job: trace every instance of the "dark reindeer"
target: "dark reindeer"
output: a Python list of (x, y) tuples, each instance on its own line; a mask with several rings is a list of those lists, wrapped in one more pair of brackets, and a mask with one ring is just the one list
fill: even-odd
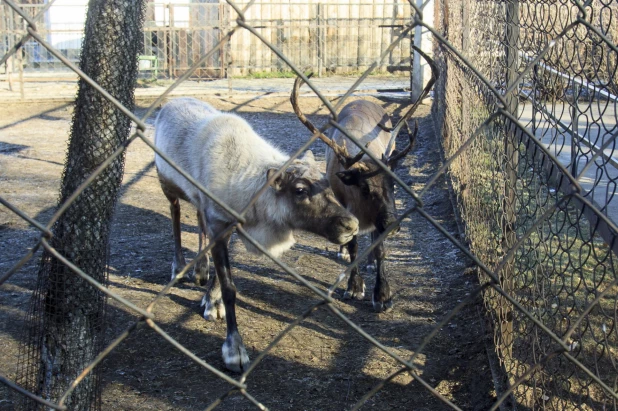
[[(244, 119), (232, 114), (222, 113), (194, 98), (179, 98), (171, 101), (162, 108), (155, 123), (155, 145), (167, 156), (220, 200), (237, 212), (242, 211), (268, 180), (273, 180), (269, 186), (246, 211), (243, 229), (273, 255), (278, 256), (294, 244), (294, 230), (305, 230), (320, 235), (337, 244), (347, 244), (358, 232), (358, 220), (338, 202), (328, 182), (321, 173), (310, 151), (302, 158), (294, 160), (277, 178), (271, 179), (289, 158), (258, 135)], [(237, 327), (235, 312), (236, 288), (232, 279), (228, 251), (229, 233), (216, 241), (211, 251), (216, 273), (209, 285), (202, 301), (205, 319), (213, 320), (226, 318), (227, 324), (227, 336), (222, 348), (224, 362), (228, 369), (239, 372), (248, 368), (249, 359)], [(180, 198), (190, 202), (197, 208), (200, 230), (213, 240), (235, 222), (233, 217), (180, 174), (160, 156), (156, 155), (155, 162), (163, 191), (170, 202), (175, 248), (172, 277), (185, 265), (182, 255), (180, 232)], [(197, 272), (200, 282), (208, 280), (208, 263), (201, 266)], [(259, 252), (245, 237), (240, 236), (248, 251)]]
[[(327, 160), (326, 175), (338, 200), (358, 218), (361, 232), (371, 232), (372, 243), (391, 225), (397, 220), (393, 178), (351, 141), (339, 129), (332, 127), (327, 131), (328, 137), (320, 132), (303, 114), (298, 105), (298, 93), (303, 81), (299, 76), (295, 82), (291, 97), (292, 106), (299, 120), (313, 133), (318, 135), (332, 150), (327, 150)], [(338, 124), (361, 143), (365, 148), (392, 170), (396, 168), (399, 161), (406, 156), (413, 146), (418, 130), (418, 122), (413, 134), (408, 128), (409, 142), (402, 151), (395, 150), (395, 140), (402, 127), (408, 127), (407, 122), (428, 93), (436, 79), (437, 70), (430, 58), (421, 52), (432, 68), (434, 75), (417, 101), (398, 122), (395, 127), (391, 127), (391, 120), (383, 108), (373, 102), (357, 100), (347, 104), (338, 115)], [(370, 256), (370, 263), (374, 260), (376, 264), (376, 281), (372, 296), (373, 308), (378, 312), (389, 311), (393, 306), (392, 295), (387, 278), (384, 262), (386, 255), (384, 244), (380, 242), (373, 250)], [(357, 265), (351, 272), (344, 298), (352, 298), (363, 299), (365, 295), (365, 285)], [(356, 260), (358, 249), (357, 235), (346, 244), (341, 246), (340, 257), (347, 250), (351, 261)], [(398, 227), (390, 233), (398, 231)]]

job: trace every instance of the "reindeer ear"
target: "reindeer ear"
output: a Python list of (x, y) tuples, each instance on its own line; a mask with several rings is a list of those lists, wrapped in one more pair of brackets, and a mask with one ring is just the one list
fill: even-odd
[(313, 152), (311, 150), (307, 150), (305, 153), (305, 156), (304, 154), (303, 159), (307, 160), (310, 162), (315, 162), (315, 160)]
[(361, 171), (355, 168), (354, 169), (338, 172), (336, 174), (342, 182), (344, 184), (349, 186), (352, 185), (359, 185), (361, 178)]
[[(287, 174), (284, 170), (275, 180), (270, 183), (271, 187), (273, 187), (275, 190), (280, 191), (283, 187), (285, 183), (287, 176)], [(279, 170), (275, 168), (271, 168), (267, 170), (267, 180), (271, 180), (269, 179)]]

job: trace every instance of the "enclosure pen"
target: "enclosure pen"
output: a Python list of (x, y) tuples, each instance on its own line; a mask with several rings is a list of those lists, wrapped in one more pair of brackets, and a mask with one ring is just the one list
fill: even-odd
[[(322, 3), (314, 9), (316, 24), (309, 30), (317, 48), (305, 54), (283, 40), (299, 35), (286, 22), (307, 17), (302, 10), (280, 15), (265, 2), (238, 3), (228, 0), (215, 36), (199, 46), (189, 41), (190, 33), (179, 34), (175, 44), (162, 42), (167, 53), (180, 44), (179, 69), (164, 66), (168, 76), (177, 79), (138, 116), (130, 103), (84, 72), (44, 37), (37, 25), (45, 13), (31, 13), (13, 0), (3, 0), (4, 11), (19, 14), (26, 34), (77, 75), (97, 97), (96, 105), (133, 126), (129, 137), (110, 146), (86, 174), (73, 177), (49, 223), (43, 224), (0, 195), (2, 207), (37, 230), (37, 244), (0, 276), (0, 286), (21, 275), (21, 271), (41, 248), (56, 272), (66, 273), (56, 294), (44, 294), (39, 283), (30, 303), (28, 319), (42, 318), (40, 307), (57, 297), (74, 304), (82, 292), (64, 293), (74, 286), (93, 295), (71, 314), (91, 321), (91, 309), (110, 296), (116, 305), (138, 317), (103, 345), (96, 338), (82, 350), (58, 344), (55, 348), (67, 356), (58, 363), (48, 364), (49, 329), (81, 318), (43, 318), (41, 325), (26, 329), (16, 381), (0, 374), (0, 381), (26, 409), (70, 409), (89, 392), (88, 409), (100, 409), (101, 380), (95, 374), (120, 346), (157, 336), (162, 347), (173, 347), (194, 366), (220, 382), (209, 403), (193, 402), (186, 409), (237, 408), (236, 398), (257, 409), (267, 409), (270, 394), (261, 392), (257, 374), (271, 365), (267, 359), (302, 326), (320, 328), (325, 317), (346, 325), (333, 333), (350, 333), (379, 355), (372, 365), (380, 370), (355, 398), (349, 392), (352, 370), (347, 371), (348, 391), (320, 403), (320, 410), (352, 401), (351, 410), (374, 406), (410, 409), (410, 399), (431, 394), (423, 407), (435, 409), (615, 409), (618, 402), (618, 281), (615, 265), (618, 242), (615, 154), (618, 51), (618, 2), (609, 0), (515, 1), (434, 0), (434, 22), (424, 18), (425, 9), (413, 0), (406, 6), (411, 13), (389, 37), (371, 27), (346, 27), (331, 44), (332, 22), (344, 14), (361, 19), (384, 6), (373, 0), (367, 9), (350, 13), (350, 3)], [(270, 185), (264, 184), (240, 211), (222, 201), (158, 149), (146, 133), (147, 121), (176, 87), (202, 69), (205, 76), (221, 76), (224, 69), (210, 65), (222, 55), (229, 55), (240, 38), (254, 49), (246, 67), (270, 66), (276, 55), (277, 70), (291, 73), (307, 85), (330, 116), (329, 122), (303, 141), (277, 173), (281, 173), (331, 127), (341, 132), (395, 182), (398, 195), (406, 200), (396, 219), (330, 283), (314, 283), (292, 261), (271, 254), (246, 228), (248, 211)], [(96, 254), (95, 268), (62, 245), (53, 224), (64, 220), (86, 197), (103, 206), (114, 204), (117, 186), (104, 188), (105, 194), (94, 194), (109, 169), (122, 172), (121, 159), (128, 148), (142, 143), (191, 183), (234, 221), (214, 238), (170, 282), (150, 293), (144, 305), (125, 298), (106, 281), (107, 255)], [(162, 305), (197, 262), (233, 232), (256, 249), (312, 297), (300, 314), (281, 315), (285, 327), (268, 330), (270, 336), (239, 376), (221, 371), (217, 361), (180, 342), (174, 328), (164, 329)], [(393, 325), (382, 318), (352, 316), (337, 299), (337, 288), (397, 226), (413, 219), (433, 228), (436, 237), (415, 239), (428, 248), (447, 242), (458, 253), (449, 275), (459, 277), (459, 263), (478, 275), (469, 291), (452, 290), (438, 297), (449, 301), (448, 309), (435, 314), (438, 321), (425, 321), (428, 331), (406, 352), (399, 342), (367, 330), (377, 321), (381, 332)], [(433, 92), (432, 115), (445, 159), (418, 189), (393, 171), (338, 122), (338, 113), (369, 74), (399, 59), (403, 44), (418, 30), (433, 39), (435, 60), (424, 55), (435, 72), (436, 83), (427, 87), (419, 100)], [(432, 374), (426, 352), (442, 342), (438, 336), (481, 297), (483, 302), (480, 314), (493, 340), (487, 343), (490, 356), (498, 358), (492, 369), (497, 391), (489, 403), (459, 403), (457, 397), (443, 391), (436, 379), (448, 376)], [(304, 71), (315, 63), (316, 70), (348, 66), (367, 67), (347, 93), (332, 101)], [(284, 390), (286, 404), (276, 403), (277, 408), (311, 409), (321, 395), (310, 390), (307, 404), (293, 403), (309, 384), (299, 362), (294, 362), (297, 393), (276, 382), (283, 368), (266, 369), (274, 390)], [(453, 233), (447, 221), (433, 215), (433, 189), (447, 178), (455, 198), (462, 233)], [(388, 385), (405, 375), (416, 385), (403, 387), (397, 403), (380, 404)], [(83, 214), (76, 219), (86, 226), (101, 225), (91, 242), (107, 252), (106, 221), (98, 222)], [(13, 35), (0, 64), (17, 55), (25, 45), (23, 31)], [(93, 358), (66, 373), (70, 363), (83, 354)], [(421, 328), (410, 322), (412, 308), (399, 321), (407, 328)], [(276, 20), (276, 30), (266, 30), (255, 22)], [(167, 364), (158, 369), (170, 375), (177, 364)], [(402, 133), (396, 144), (405, 146), (411, 136)], [(382, 363), (394, 362), (397, 367), (382, 373)], [(345, 40), (364, 37), (351, 48)], [(365, 59), (368, 48), (381, 51)], [(90, 332), (105, 327), (93, 321)], [(402, 292), (415, 284), (408, 278)], [(133, 53), (134, 40), (123, 51)], [(199, 390), (212, 389), (200, 381)], [(139, 358), (138, 347), (130, 354)], [(215, 11), (203, 19), (214, 19)], [(484, 344), (478, 339), (467, 344)]]

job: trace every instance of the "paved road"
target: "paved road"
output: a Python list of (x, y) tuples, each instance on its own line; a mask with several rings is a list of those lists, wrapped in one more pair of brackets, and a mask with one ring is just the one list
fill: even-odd
[[(576, 155), (577, 163), (576, 172), (583, 189), (590, 193), (588, 197), (601, 206), (607, 204), (607, 214), (614, 222), (618, 223), (618, 192), (618, 142), (604, 151), (604, 156), (597, 157), (595, 164), (591, 166), (581, 175), (582, 170), (594, 153), (598, 150), (581, 143), (580, 152)], [(544, 107), (555, 117), (563, 123), (568, 129), (561, 127), (556, 128), (554, 120), (548, 121), (548, 115), (539, 111), (535, 112), (536, 135), (557, 158), (563, 165), (572, 167), (571, 143), (572, 139), (570, 130), (572, 118), (570, 104), (556, 103), (554, 106), (549, 104)], [(590, 103), (579, 103), (578, 108), (580, 113), (577, 128), (579, 136), (599, 148), (616, 133), (616, 118), (615, 103), (602, 101)], [(530, 103), (524, 105), (520, 103), (520, 120), (532, 131), (533, 127), (532, 120), (533, 109)]]

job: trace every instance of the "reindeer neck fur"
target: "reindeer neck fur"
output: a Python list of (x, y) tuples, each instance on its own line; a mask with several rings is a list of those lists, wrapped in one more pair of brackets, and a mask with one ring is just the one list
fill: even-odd
[[(293, 216), (284, 196), (280, 194), (272, 187), (268, 187), (251, 208), (247, 214), (247, 222), (244, 226), (251, 236), (266, 248), (273, 256), (279, 256), (293, 246), (295, 241), (291, 224)], [(323, 178), (313, 159), (295, 159), (285, 171), (293, 178), (304, 178), (315, 181)], [(278, 164), (272, 163), (264, 166), (260, 178), (256, 180), (255, 190), (252, 196), (267, 182), (267, 171), (271, 168), (279, 169), (285, 162)], [(243, 242), (248, 251), (255, 253), (260, 253), (249, 241), (243, 238)], [(272, 207), (273, 203), (277, 206)]]
[[(276, 191), (272, 187), (268, 187), (251, 207), (246, 214), (246, 224), (243, 226), (250, 236), (263, 246), (269, 252), (275, 256), (279, 256), (284, 252), (290, 249), (295, 243), (293, 232), (288, 223), (290, 217), (288, 208), (278, 200)], [(247, 199), (254, 197), (260, 189), (267, 181), (266, 175), (269, 168), (280, 168), (286, 161), (278, 163), (273, 163), (262, 165), (259, 177), (255, 179), (254, 184), (245, 194)], [(262, 254), (250, 241), (241, 236), (241, 238), (247, 250), (254, 254)], [(272, 204), (277, 204), (277, 207), (272, 207)]]
[[(270, 168), (279, 169), (290, 158), (255, 133), (245, 121), (234, 115), (221, 114), (202, 129), (204, 135), (208, 135), (209, 143), (208, 152), (209, 163), (207, 172), (211, 177), (209, 187), (215, 195), (238, 212), (245, 208), (267, 181), (267, 173)], [(243, 227), (253, 238), (274, 255), (278, 256), (292, 247), (295, 241), (291, 224), (293, 217), (285, 198), (272, 187), (268, 187), (258, 198), (245, 214), (246, 222)], [(310, 179), (320, 179), (321, 176), (313, 159), (302, 158), (296, 160), (287, 168), (286, 172), (296, 177), (304, 177)], [(249, 252), (260, 253), (249, 241), (243, 238), (243, 242)], [(218, 210), (217, 219), (230, 219), (223, 210)], [(213, 132), (212, 128), (225, 130), (224, 134)], [(221, 127), (220, 122), (225, 122), (228, 127)]]
[[(384, 109), (375, 103), (365, 100), (356, 100), (346, 105), (339, 114), (339, 124), (344, 128), (376, 157), (380, 159), (391, 154), (392, 149), (387, 154), (386, 150), (391, 135), (379, 127), (378, 122), (391, 128), (391, 121)], [(327, 167), (326, 173), (337, 198), (359, 219), (361, 233), (375, 230), (374, 222), (375, 212), (363, 198), (359, 188), (354, 186), (347, 186), (341, 183), (335, 173), (345, 170), (338, 161), (332, 150), (328, 150), (326, 155)], [(345, 147), (350, 155), (354, 156), (360, 151), (359, 147), (340, 131), (334, 128), (328, 130), (329, 137), (339, 145)], [(351, 168), (373, 169), (377, 166), (366, 154), (360, 161)]]

